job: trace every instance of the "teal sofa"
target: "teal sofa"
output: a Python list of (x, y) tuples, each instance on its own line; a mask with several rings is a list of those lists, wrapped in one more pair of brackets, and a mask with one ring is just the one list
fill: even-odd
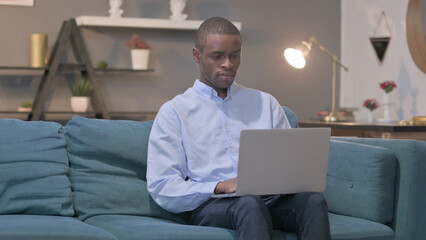
[[(235, 230), (186, 225), (186, 214), (173, 214), (162, 209), (150, 197), (146, 189), (146, 157), (147, 145), (152, 122), (90, 119), (76, 116), (64, 126), (53, 122), (29, 122), (13, 119), (0, 119), (0, 240), (98, 240), (187, 239), (236, 239)], [(426, 143), (417, 141), (339, 138), (332, 138), (325, 195), (329, 206), (332, 236), (334, 240), (386, 240), (390, 239), (407, 240), (425, 239), (426, 233)], [(274, 239), (298, 239), (294, 234), (274, 230)], [(286, 109), (293, 126), (297, 126), (295, 115)]]

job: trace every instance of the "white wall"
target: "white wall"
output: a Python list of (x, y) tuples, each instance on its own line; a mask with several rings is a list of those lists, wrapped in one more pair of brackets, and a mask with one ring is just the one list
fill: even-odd
[[(379, 88), (379, 83), (389, 79), (396, 82), (397, 88), (392, 97), (395, 104), (392, 105), (391, 112), (392, 117), (397, 120), (410, 119), (414, 116), (426, 116), (426, 75), (415, 64), (410, 55), (406, 38), (406, 15), (408, 0), (354, 0), (350, 1), (342, 1), (341, 48), (341, 60), (351, 70), (347, 73), (341, 70), (340, 91), (340, 107), (356, 107), (360, 108), (355, 114), (357, 120), (366, 120), (367, 110), (361, 106), (366, 98), (374, 98), (381, 103), (383, 99), (384, 91)], [(391, 40), (382, 63), (377, 60), (376, 54), (369, 40), (373, 35), (382, 12), (384, 11), (390, 27)], [(381, 20), (375, 36), (389, 35), (384, 19)], [(383, 118), (383, 106), (376, 110), (376, 118)]]

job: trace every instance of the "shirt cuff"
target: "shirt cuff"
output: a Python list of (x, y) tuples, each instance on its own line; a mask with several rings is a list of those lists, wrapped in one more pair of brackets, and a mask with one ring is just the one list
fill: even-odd
[(209, 183), (205, 183), (201, 190), (202, 195), (203, 194), (207, 194), (209, 195), (214, 194), (214, 191), (216, 187), (219, 182), (207, 182)]

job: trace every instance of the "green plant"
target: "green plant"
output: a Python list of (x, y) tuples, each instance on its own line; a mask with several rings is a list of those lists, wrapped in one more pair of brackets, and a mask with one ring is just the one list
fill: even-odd
[(131, 49), (150, 49), (150, 46), (144, 41), (139, 39), (139, 36), (137, 34), (133, 34), (131, 39), (125, 43)]
[(73, 83), (72, 88), (72, 95), (75, 96), (90, 96), (91, 93), (93, 89), (93, 86), (89, 79), (84, 78), (80, 78)]
[(32, 102), (30, 101), (23, 101), (20, 106), (23, 108), (32, 108)]
[(106, 61), (102, 60), (97, 63), (97, 68), (102, 69), (106, 69), (108, 67), (108, 63)]

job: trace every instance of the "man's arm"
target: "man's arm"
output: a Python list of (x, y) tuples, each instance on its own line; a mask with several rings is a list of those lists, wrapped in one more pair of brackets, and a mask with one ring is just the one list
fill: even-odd
[(185, 151), (181, 134), (180, 121), (176, 113), (171, 104), (165, 104), (160, 110), (153, 125), (150, 135), (148, 150), (147, 177), (147, 188), (155, 202), (167, 210), (173, 212), (181, 212), (190, 211), (194, 209), (210, 198), (218, 182), (197, 182), (187, 178), (188, 174)]
[(272, 127), (275, 128), (291, 128), (291, 126), (284, 111), (278, 101), (272, 96), (271, 97), (271, 103), (272, 123)]

